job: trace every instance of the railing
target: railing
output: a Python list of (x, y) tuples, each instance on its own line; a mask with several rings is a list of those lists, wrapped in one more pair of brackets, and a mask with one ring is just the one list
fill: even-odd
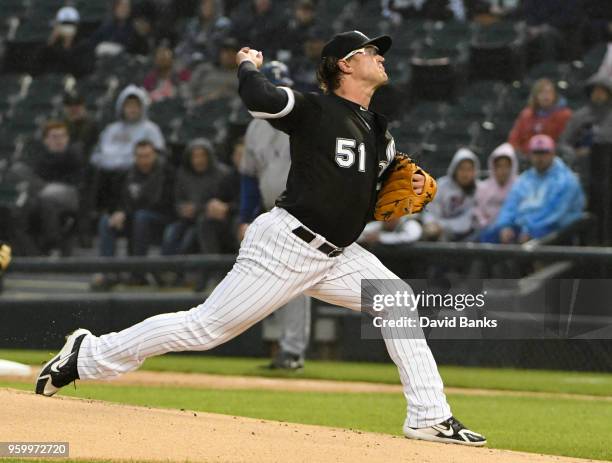
[[(375, 253), (381, 258), (389, 257), (411, 259), (417, 257), (430, 256), (438, 258), (453, 257), (508, 259), (527, 261), (566, 261), (578, 263), (603, 263), (612, 264), (612, 247), (577, 247), (554, 245), (540, 245), (536, 246), (520, 245), (506, 245), (475, 243), (435, 243), (420, 242), (410, 245), (402, 245), (378, 247)], [(154, 272), (200, 270), (228, 270), (235, 261), (235, 255), (188, 255), (184, 256), (113, 257), (28, 258), (20, 257), (15, 258), (8, 272), (41, 273), (85, 273), (130, 271), (141, 272)]]

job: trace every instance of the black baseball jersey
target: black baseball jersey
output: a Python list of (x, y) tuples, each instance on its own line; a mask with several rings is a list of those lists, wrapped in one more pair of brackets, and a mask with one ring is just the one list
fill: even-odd
[(336, 95), (301, 94), (288, 88), (274, 86), (249, 62), (243, 62), (239, 68), (239, 93), (246, 106), (254, 117), (267, 119), (274, 127), (287, 133), (290, 137), (291, 164), (286, 189), (276, 202), (277, 206), (284, 208), (309, 228), (336, 246), (346, 247), (357, 239), (367, 222), (373, 219), (373, 213), (376, 200), (378, 179), (395, 155), (394, 141), (387, 129), (387, 123), (384, 117)]

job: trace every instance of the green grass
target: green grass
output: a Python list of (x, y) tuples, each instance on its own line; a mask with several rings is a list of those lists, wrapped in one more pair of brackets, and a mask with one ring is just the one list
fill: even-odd
[[(62, 391), (64, 395), (81, 397), (146, 406), (203, 411), (265, 419), (348, 428), (399, 435), (405, 412), (405, 402), (400, 394), (362, 394), (237, 390), (225, 391), (182, 388), (178, 394), (176, 388), (93, 385), (81, 382), (76, 390), (67, 388)], [(612, 459), (609, 441), (609, 428), (612, 421), (612, 404), (588, 400), (539, 398), (503, 396), (471, 396), (451, 393), (448, 397), (455, 414), (468, 425), (488, 436), (490, 447), (595, 459)], [(32, 385), (20, 383), (0, 383), (0, 385), (30, 390)]]
[[(305, 369), (300, 373), (276, 371), (263, 368), (267, 363), (268, 359), (246, 358), (235, 358), (174, 354), (148, 359), (142, 369), (153, 371), (164, 371), (187, 372), (227, 375), (281, 377), (311, 379), (323, 379), (345, 381), (357, 381), (399, 384), (398, 371), (393, 364), (373, 363), (318, 361), (307, 361)], [(446, 386), (451, 387), (472, 388), (581, 394), (612, 396), (612, 374), (598, 373), (484, 368), (468, 367), (440, 366), (440, 370)], [(0, 350), (0, 358), (30, 364), (39, 364), (49, 359), (52, 353), (43, 351)]]

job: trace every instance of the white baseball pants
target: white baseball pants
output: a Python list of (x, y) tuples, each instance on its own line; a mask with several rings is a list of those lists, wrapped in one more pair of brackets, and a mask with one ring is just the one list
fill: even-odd
[[(186, 311), (157, 315), (121, 331), (100, 336), (86, 336), (81, 346), (78, 359), (78, 372), (81, 379), (108, 379), (137, 369), (146, 358), (176, 351), (202, 351), (211, 349), (235, 337), (301, 293), (357, 311), (361, 311), (361, 279), (394, 279), (404, 289), (411, 289), (387, 268), (373, 255), (355, 243), (349, 246), (338, 257), (329, 257), (317, 249), (325, 240), (318, 235), (309, 245), (291, 232), (302, 223), (284, 209), (275, 208), (256, 219), (248, 229), (236, 262), (232, 269), (203, 304)], [(398, 368), (408, 406), (406, 425), (415, 428), (430, 426), (451, 417), (451, 412), (443, 391), (443, 384), (430, 350), (424, 339), (386, 338), (385, 342), (390, 356)]]

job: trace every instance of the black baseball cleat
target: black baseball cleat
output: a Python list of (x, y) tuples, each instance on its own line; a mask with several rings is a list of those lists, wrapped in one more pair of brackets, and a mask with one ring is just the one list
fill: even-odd
[(298, 355), (292, 354), (288, 352), (284, 351), (280, 351), (270, 364), (268, 368), (272, 369), (289, 370), (294, 371), (302, 369), (304, 366), (304, 360)]
[(482, 446), (486, 444), (486, 438), (482, 435), (472, 431), (467, 428), (452, 416), (446, 420), (430, 427), (420, 428), (412, 428), (405, 425), (403, 430), (404, 434), (407, 438), (437, 442), (450, 443), (473, 446)]
[(40, 394), (49, 397), (53, 395), (62, 387), (78, 379), (77, 362), (78, 353), (82, 342), (86, 335), (91, 335), (91, 331), (84, 329), (78, 329), (68, 336), (65, 344), (58, 354), (52, 359), (46, 363), (37, 377), (35, 389), (36, 394)]

